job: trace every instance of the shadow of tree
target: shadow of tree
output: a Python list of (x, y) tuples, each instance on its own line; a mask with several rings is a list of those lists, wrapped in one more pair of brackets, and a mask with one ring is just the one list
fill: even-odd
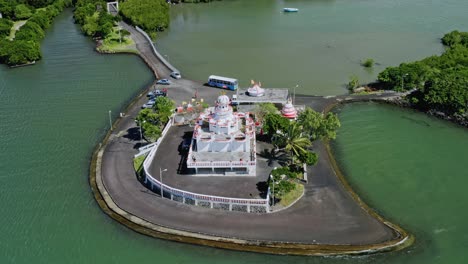
[(259, 191), (259, 195), (263, 198), (265, 198), (267, 195), (268, 187), (268, 183), (265, 181), (261, 181), (256, 184), (257, 190)]
[(257, 155), (263, 158), (267, 159), (267, 163), (269, 167), (278, 167), (285, 166), (287, 163), (287, 156), (283, 153), (279, 153), (279, 154), (274, 151), (274, 149), (264, 149), (259, 153), (257, 153)]

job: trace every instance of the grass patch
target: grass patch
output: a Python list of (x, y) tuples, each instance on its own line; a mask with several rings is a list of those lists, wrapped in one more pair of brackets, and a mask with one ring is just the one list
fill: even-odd
[(295, 201), (302, 195), (304, 191), (304, 187), (302, 184), (295, 182), (294, 181), (295, 188), (291, 191), (283, 196), (279, 202), (281, 205), (285, 207), (288, 206)]
[(147, 155), (142, 155), (135, 158), (134, 158), (133, 162), (135, 171), (140, 175), (143, 168), (143, 163)]
[(112, 32), (103, 40), (97, 49), (97, 50), (101, 52), (112, 53), (124, 52), (135, 53), (139, 53), (136, 49), (134, 41), (128, 36), (123, 36), (121, 42), (118, 27), (114, 27)]

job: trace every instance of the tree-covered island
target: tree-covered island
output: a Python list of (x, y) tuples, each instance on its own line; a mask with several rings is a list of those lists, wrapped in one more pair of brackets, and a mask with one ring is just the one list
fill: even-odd
[(378, 82), (383, 85), (385, 89), (389, 89), (397, 91), (404, 91), (415, 90), (411, 94), (407, 96), (407, 103), (416, 108), (432, 114), (453, 120), (463, 125), (468, 126), (468, 32), (453, 31), (444, 35), (441, 42), (446, 46), (445, 52), (439, 56), (432, 56), (419, 61), (407, 63), (403, 63), (396, 67), (388, 67), (378, 75)]

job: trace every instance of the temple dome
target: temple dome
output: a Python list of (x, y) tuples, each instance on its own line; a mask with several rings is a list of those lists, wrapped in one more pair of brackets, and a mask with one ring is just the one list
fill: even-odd
[(226, 95), (220, 95), (217, 100), (217, 103), (220, 105), (228, 105), (230, 104), (230, 100), (228, 96)]

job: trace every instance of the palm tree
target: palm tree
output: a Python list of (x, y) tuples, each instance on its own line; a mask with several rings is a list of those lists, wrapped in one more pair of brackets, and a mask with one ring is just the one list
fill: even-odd
[(308, 137), (302, 134), (302, 130), (301, 126), (297, 123), (292, 123), (286, 132), (279, 131), (281, 132), (275, 134), (272, 139), (274, 145), (277, 151), (283, 151), (288, 154), (291, 160), (291, 165), (295, 163), (295, 159), (304, 154), (308, 152), (307, 148), (309, 148), (312, 144)]

